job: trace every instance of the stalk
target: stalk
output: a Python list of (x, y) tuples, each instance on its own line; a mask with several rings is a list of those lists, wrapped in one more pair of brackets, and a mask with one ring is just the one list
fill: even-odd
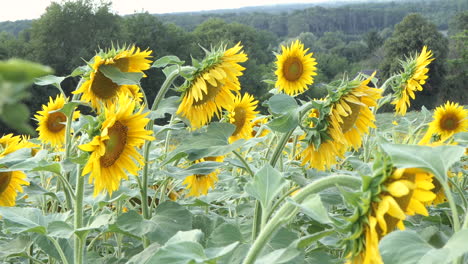
[[(296, 214), (299, 209), (291, 203), (284, 203), (275, 215), (266, 225), (264, 229), (262, 229), (259, 235), (249, 250), (246, 257), (243, 262), (243, 264), (252, 264), (261, 252), (264, 247), (269, 241), (280, 225), (289, 220), (292, 216)], [(361, 181), (355, 177), (338, 175), (334, 175), (324, 178), (322, 178), (309, 184), (296, 194), (292, 199), (293, 200), (298, 203), (302, 203), (309, 195), (319, 192), (332, 187), (339, 186), (354, 188), (359, 188)]]
[[(76, 181), (75, 205), (74, 220), (74, 229), (75, 231), (83, 226), (83, 206), (84, 184), (84, 176), (81, 176), (81, 166), (77, 164), (76, 170), (77, 168)], [(84, 241), (86, 241), (86, 234), (82, 237), (75, 234), (74, 241), (74, 264), (83, 264), (84, 247)]]

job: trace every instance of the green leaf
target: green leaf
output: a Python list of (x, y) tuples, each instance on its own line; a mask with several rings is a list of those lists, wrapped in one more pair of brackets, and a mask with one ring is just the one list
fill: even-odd
[(455, 146), (440, 146), (434, 147), (414, 145), (386, 144), (382, 144), (383, 149), (391, 158), (395, 166), (399, 168), (418, 168), (425, 169), (433, 173), (440, 182), (445, 182), (447, 177), (446, 174), (449, 168), (463, 156), (465, 150), (463, 147)]
[(172, 65), (172, 66), (165, 67), (163, 70), (164, 75), (167, 77), (168, 77), (172, 74), (177, 71), (179, 71), (180, 66), (176, 65)]
[(67, 102), (60, 110), (57, 111), (61, 112), (67, 116), (67, 117), (72, 115), (70, 114), (74, 111), (75, 111), (76, 106), (77, 106), (83, 103), (79, 101), (69, 101), (71, 102)]
[(321, 200), (320, 195), (314, 194), (309, 196), (300, 204), (296, 203), (295, 201), (287, 197), (287, 201), (301, 208), (304, 213), (313, 219), (323, 224), (330, 224), (332, 223), (324, 206)]
[(33, 62), (20, 59), (10, 59), (6, 61), (0, 61), (0, 77), (5, 80), (14, 82), (18, 82), (33, 83), (34, 79), (39, 77), (44, 76), (53, 72), (52, 68)]
[(239, 229), (239, 227), (233, 224), (228, 223), (224, 223), (224, 224), (219, 225), (211, 234), (208, 240), (207, 245), (207, 246), (211, 247), (224, 246), (230, 245), (236, 242), (242, 242), (243, 240), (242, 235)]
[[(54, 258), (60, 263), (62, 263), (62, 260), (55, 246), (54, 245), (46, 236), (42, 235), (37, 235), (36, 239), (35, 237), (34, 245), (43, 250), (45, 254)], [(73, 263), (73, 249), (68, 239), (64, 239), (58, 238), (57, 241), (69, 263)]]
[(183, 231), (179, 231), (166, 242), (166, 245), (174, 243), (183, 242), (181, 241), (199, 242), (201, 239), (203, 235), (202, 231), (197, 229), (193, 229), (195, 230)]
[(153, 243), (148, 247), (143, 250), (143, 251), (138, 254), (133, 256), (126, 264), (133, 264), (150, 263), (149, 260), (161, 246), (161, 245), (157, 243)]
[(170, 64), (184, 65), (184, 61), (182, 61), (176, 56), (168, 55), (170, 56), (165, 56), (155, 61), (152, 66), (154, 68), (161, 68), (165, 67)]
[(274, 118), (266, 124), (271, 130), (276, 131), (281, 133), (285, 133), (296, 127), (299, 123), (298, 118), (298, 114), (295, 112), (291, 113), (287, 113), (280, 116)]
[(384, 236), (380, 243), (379, 247), (380, 253), (385, 264), (386, 263), (399, 264), (416, 263), (429, 251), (433, 248), (419, 236), (416, 232), (412, 231), (395, 231), (386, 236)]
[(220, 156), (230, 152), (238, 148), (243, 144), (244, 140), (239, 140), (230, 145), (227, 139), (231, 136), (235, 129), (234, 125), (226, 123), (218, 123), (214, 122), (209, 125), (206, 131), (196, 131), (192, 133), (186, 138), (185, 138), (180, 146), (169, 155), (169, 157), (161, 164), (164, 165), (177, 159), (175, 157), (184, 157), (186, 153), (188, 160), (193, 161), (204, 157), (215, 156)]
[(35, 131), (28, 123), (30, 117), (30, 113), (28, 107), (24, 104), (18, 103), (16, 104), (4, 104), (1, 111), (2, 115), (0, 117), (4, 123), (5, 123), (10, 127), (17, 130), (22, 133), (35, 135)]
[(273, 114), (284, 114), (293, 111), (298, 108), (298, 106), (296, 100), (292, 97), (285, 94), (278, 94), (273, 96), (269, 99), (267, 103)]
[(36, 208), (20, 207), (0, 207), (0, 214), (5, 220), (5, 227), (9, 232), (16, 233), (32, 232), (40, 234), (46, 234), (46, 222), (42, 213), (42, 211)]
[(200, 162), (193, 165), (185, 169), (176, 167), (174, 166), (168, 166), (166, 167), (167, 171), (166, 174), (175, 178), (182, 179), (183, 179), (188, 176), (197, 174), (201, 175), (205, 175), (210, 173), (222, 166), (225, 164), (221, 162), (205, 161), (207, 162)]
[(48, 75), (46, 76), (40, 77), (35, 79), (35, 84), (43, 86), (48, 85), (53, 85), (56, 87), (61, 88), (61, 82), (67, 77), (61, 77), (53, 75)]
[[(174, 235), (179, 231), (186, 231), (192, 229), (192, 215), (188, 210), (177, 203), (170, 201), (166, 201), (166, 202), (159, 204), (155, 211), (155, 215), (151, 219), (150, 221), (153, 226), (148, 234), (150, 240), (161, 244), (165, 243), (168, 239)], [(135, 223), (128, 223), (133, 225)]]
[(180, 99), (180, 97), (176, 96), (170, 96), (172, 97), (165, 98), (162, 100), (157, 109), (149, 114), (148, 118), (153, 120), (154, 119), (164, 118), (166, 113), (167, 114), (173, 115), (176, 111), (178, 107)]
[(199, 243), (188, 241), (181, 241), (183, 242), (172, 243), (164, 246), (159, 249), (146, 263), (163, 263), (180, 264), (199, 263), (203, 263), (207, 258), (204, 251), (203, 247)]
[(319, 240), (324, 237), (332, 234), (335, 233), (335, 230), (326, 230), (316, 233), (307, 235), (300, 238), (296, 241), (294, 242), (297, 244), (295, 244), (298, 249), (304, 249), (308, 247)]
[(269, 209), (271, 204), (274, 200), (285, 184), (285, 181), (280, 172), (267, 163), (265, 166), (256, 173), (252, 181), (249, 182), (245, 187), (245, 191), (252, 196), (259, 200), (266, 213)]
[(29, 246), (31, 242), (30, 238), (27, 236), (19, 236), (15, 238), (10, 240), (0, 241), (0, 259), (6, 258), (11, 255), (16, 255), (25, 252)]
[(85, 74), (87, 71), (88, 73), (89, 68), (86, 64), (85, 66), (80, 66), (74, 69), (70, 75), (72, 77), (74, 77)]
[(119, 68), (109, 65), (101, 65), (98, 70), (106, 76), (106, 77), (110, 79), (115, 83), (119, 85), (139, 85), (140, 80), (143, 76), (144, 74), (140, 72), (122, 72)]
[[(255, 261), (255, 264), (269, 264), (273, 263), (277, 264), (288, 263), (302, 263), (304, 257), (302, 252), (291, 246), (290, 247), (279, 249), (271, 252), (261, 257)], [(299, 260), (302, 258), (302, 261)]]
[(74, 232), (74, 228), (67, 223), (63, 221), (53, 221), (49, 223), (47, 227), (48, 231), (48, 235), (52, 237), (63, 238), (67, 239), (71, 237), (72, 236)]
[(462, 229), (454, 234), (449, 240), (442, 248), (438, 249), (435, 248), (430, 251), (420, 259), (419, 264), (432, 263), (436, 264), (441, 263), (450, 263), (460, 257), (467, 253), (468, 253), (468, 246), (467, 248), (468, 240), (468, 229)]
[(239, 244), (239, 242), (235, 242), (224, 247), (208, 248), (205, 250), (206, 257), (207, 255), (208, 260), (214, 260), (224, 256), (234, 251), (234, 250)]

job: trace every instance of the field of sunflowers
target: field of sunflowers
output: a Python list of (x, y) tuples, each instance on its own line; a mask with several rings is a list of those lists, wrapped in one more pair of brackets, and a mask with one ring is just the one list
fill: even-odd
[[(375, 72), (369, 76), (361, 74), (352, 79), (346, 76), (326, 85), (329, 94), (323, 98), (304, 100), (296, 97), (313, 86), (318, 66), (313, 54), (298, 41), (293, 41), (276, 54), (275, 80), (266, 80), (272, 87), (270, 98), (262, 103), (242, 89), (238, 78), (247, 70), (241, 65), (249, 59), (240, 42), (231, 47), (221, 45), (206, 51), (205, 58), (194, 58), (190, 64), (173, 55), (156, 59), (154, 52), (129, 45), (101, 51), (67, 76), (53, 76), (47, 67), (30, 62), (17, 60), (0, 62), (0, 88), (6, 90), (12, 87), (22, 92), (31, 83), (56, 86), (57, 94), (35, 114), (38, 138), (9, 134), (0, 137), (0, 262), (5, 263), (168, 263), (181, 264), (204, 263), (254, 264), (269, 263), (422, 263), (468, 263), (468, 155), (468, 109), (457, 103), (447, 102), (432, 111), (406, 112), (411, 102), (423, 88), (429, 74), (428, 65), (435, 59), (429, 47), (425, 46), (401, 63), (401, 69), (388, 79), (378, 80)], [(166, 79), (153, 102), (149, 101), (139, 84), (149, 67), (161, 68)], [(69, 76), (81, 79), (72, 94), (65, 94), (60, 83)], [(268, 115), (260, 115), (258, 104), (268, 107)], [(392, 113), (376, 113), (384, 104)], [(171, 88), (179, 96), (165, 96)], [(21, 105), (11, 111), (21, 111)], [(0, 103), (15, 97), (6, 97)]]

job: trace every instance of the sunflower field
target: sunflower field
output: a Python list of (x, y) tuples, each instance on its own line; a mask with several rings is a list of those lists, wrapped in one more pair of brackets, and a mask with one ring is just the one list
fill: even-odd
[[(406, 111), (430, 75), (428, 65), (436, 59), (426, 46), (401, 62), (400, 70), (387, 79), (379, 80), (376, 72), (369, 75), (348, 76), (324, 85), (329, 94), (319, 99), (304, 99), (303, 92), (314, 88), (318, 65), (313, 54), (298, 40), (282, 47), (271, 70), (274, 80), (265, 80), (271, 87), (269, 99), (262, 103), (242, 89), (239, 79), (247, 69), (242, 65), (249, 59), (241, 43), (231, 46), (222, 45), (205, 50), (205, 58), (193, 58), (190, 64), (175, 56), (157, 57), (157, 52), (130, 45), (101, 50), (68, 76), (53, 76), (49, 67), (26, 61), (12, 60), (0, 62), (0, 114), (14, 124), (27, 126), (21, 101), (31, 83), (56, 86), (57, 94), (34, 115), (38, 137), (9, 134), (0, 137), (0, 262), (5, 263), (171, 263), (178, 264), (209, 263), (251, 264), (272, 263), (422, 263), (468, 263), (468, 109), (458, 103), (447, 102), (431, 112), (424, 108), (418, 113)], [(161, 69), (165, 79), (154, 100), (149, 101), (139, 83), (151, 67)], [(65, 94), (60, 83), (69, 76), (81, 78), (72, 94)], [(394, 109), (393, 113), (377, 113), (383, 105)], [(260, 115), (259, 105), (268, 108), (267, 114)], [(170, 89), (178, 96), (167, 96)]]

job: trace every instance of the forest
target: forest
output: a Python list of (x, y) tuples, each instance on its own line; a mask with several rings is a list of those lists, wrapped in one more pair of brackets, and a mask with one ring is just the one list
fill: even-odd
[[(120, 17), (111, 12), (111, 4), (97, 3), (87, 0), (73, 2), (53, 3), (39, 19), (31, 21), (0, 22), (0, 59), (21, 58), (41, 63), (54, 69), (57, 76), (66, 76), (101, 49), (105, 49), (113, 45), (134, 44), (141, 48), (153, 50), (155, 59), (171, 54), (176, 54), (185, 62), (203, 55), (202, 45), (205, 49), (220, 43), (231, 45), (240, 41), (252, 59), (247, 61), (245, 67), (249, 69), (240, 79), (243, 89), (262, 100), (268, 99), (267, 91), (273, 88), (268, 81), (274, 77), (268, 71), (281, 45), (299, 39), (313, 52), (318, 64), (318, 76), (313, 88), (301, 96), (312, 98), (318, 98), (326, 93), (326, 82), (343, 78), (351, 78), (361, 71), (379, 70), (377, 76), (387, 77), (398, 67), (400, 59), (415, 53), (424, 42), (430, 45), (438, 59), (431, 67), (432, 74), (425, 90), (412, 107), (417, 110), (423, 105), (430, 108), (447, 99), (467, 103), (463, 80), (466, 76), (467, 55), (466, 46), (467, 14), (468, 2), (455, 0), (443, 1), (436, 0), (346, 4), (327, 6), (315, 6), (300, 10), (281, 6), (261, 12), (257, 9), (216, 13), (205, 12), (158, 15), (143, 13)], [(23, 100), (32, 114), (54, 93), (52, 87), (34, 85), (31, 96)], [(154, 97), (163, 79), (162, 72), (152, 74), (158, 69), (151, 69), (149, 76), (141, 81), (150, 99)], [(77, 77), (68, 77), (62, 85), (67, 93), (77, 84)], [(6, 132), (12, 130), (3, 124), (0, 129)]]

